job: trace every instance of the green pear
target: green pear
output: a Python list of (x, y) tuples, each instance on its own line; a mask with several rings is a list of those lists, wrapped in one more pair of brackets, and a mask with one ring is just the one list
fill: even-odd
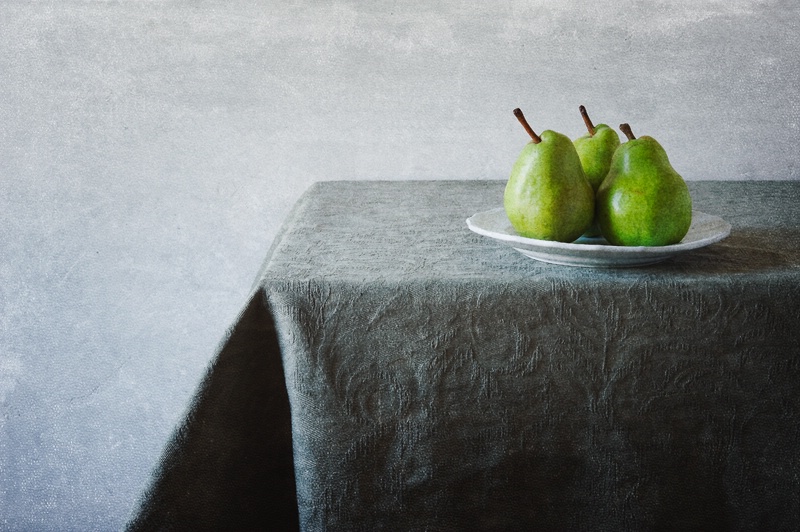
[(608, 173), (613, 155), (617, 148), (621, 144), (619, 136), (616, 131), (605, 124), (594, 125), (589, 117), (583, 104), (579, 109), (589, 132), (573, 141), (587, 179), (594, 189), (596, 191)]
[(681, 241), (688, 231), (692, 220), (692, 201), (686, 182), (673, 168), (663, 147), (652, 137), (646, 136), (636, 138), (628, 124), (623, 124), (619, 127), (629, 139), (615, 151), (608, 174), (598, 189), (596, 199), (596, 215), (602, 234), (608, 242), (615, 245), (636, 246), (661, 246), (675, 244)]
[(595, 193), (584, 174), (577, 151), (568, 136), (547, 129), (539, 136), (532, 129), (518, 108), (513, 112), (532, 139), (523, 149), (513, 167), (504, 191), (504, 208), (510, 222), (519, 235), (530, 238), (564, 242), (572, 242), (584, 234), (593, 221)]
[[(584, 105), (580, 105), (579, 110), (586, 126), (588, 133), (578, 138), (573, 141), (587, 179), (596, 192), (608, 173), (613, 155), (620, 143), (620, 138), (616, 131), (605, 124), (593, 125)], [(595, 237), (601, 234), (598, 222), (595, 220), (587, 231), (586, 236)]]

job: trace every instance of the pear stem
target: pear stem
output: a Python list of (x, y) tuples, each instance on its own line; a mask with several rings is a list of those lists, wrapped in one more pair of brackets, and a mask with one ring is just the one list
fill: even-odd
[(629, 141), (630, 140), (635, 140), (636, 138), (634, 135), (630, 126), (628, 123), (624, 123), (619, 126), (619, 127), (621, 131), (625, 134)]
[(531, 127), (525, 118), (522, 112), (519, 108), (515, 108), (513, 112), (516, 117), (525, 129), (532, 139), (533, 143), (537, 144), (541, 142), (541, 137), (538, 136)]
[(590, 136), (594, 136), (595, 132), (594, 126), (584, 106), (580, 104), (579, 110), (586, 126)]

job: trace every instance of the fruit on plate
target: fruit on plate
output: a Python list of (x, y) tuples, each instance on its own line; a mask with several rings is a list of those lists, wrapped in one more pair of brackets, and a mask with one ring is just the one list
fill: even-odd
[(620, 128), (629, 140), (621, 144), (614, 154), (608, 174), (598, 189), (596, 199), (596, 215), (602, 234), (608, 242), (615, 245), (636, 246), (662, 246), (679, 243), (688, 232), (692, 218), (692, 201), (686, 182), (673, 168), (664, 149), (654, 138), (647, 136), (636, 138), (628, 124), (621, 124)]
[(514, 114), (531, 137), (531, 141), (522, 150), (513, 167), (504, 191), (504, 207), (510, 222), (519, 235), (530, 238), (564, 242), (572, 242), (584, 234), (593, 222), (595, 193), (585, 176), (579, 157), (574, 145), (569, 137), (551, 130), (545, 130), (538, 136), (526, 120), (521, 110), (515, 109)]
[(593, 124), (584, 106), (580, 105), (579, 110), (589, 133), (578, 138), (573, 141), (587, 179), (596, 191), (608, 173), (613, 155), (617, 148), (621, 144), (619, 136), (615, 130), (605, 124)]
[[(603, 123), (594, 126), (584, 106), (580, 105), (579, 110), (587, 129), (587, 133), (573, 141), (579, 156), (586, 178), (596, 192), (608, 173), (613, 155), (617, 148), (621, 144), (619, 136), (615, 130)], [(596, 219), (586, 233), (586, 236), (593, 237), (600, 236), (601, 232)]]

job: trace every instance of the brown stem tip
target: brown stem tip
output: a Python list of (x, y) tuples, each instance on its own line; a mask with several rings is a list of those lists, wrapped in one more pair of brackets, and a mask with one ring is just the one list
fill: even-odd
[(629, 124), (628, 123), (624, 123), (619, 126), (619, 127), (621, 131), (625, 134), (629, 141), (630, 140), (635, 140), (636, 138), (633, 133)]
[(516, 117), (525, 129), (531, 138), (533, 142), (537, 144), (541, 142), (541, 138), (537, 135), (528, 123), (520, 109), (516, 108), (513, 112)]
[(594, 136), (595, 132), (594, 126), (584, 106), (580, 104), (579, 110), (582, 117), (586, 126), (590, 136)]

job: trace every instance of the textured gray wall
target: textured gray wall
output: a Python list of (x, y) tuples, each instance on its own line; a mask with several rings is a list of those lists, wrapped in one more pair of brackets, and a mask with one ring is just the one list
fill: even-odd
[(112, 530), (123, 526), (225, 330), (234, 321), (278, 226), (299, 194), (316, 179), (505, 179), (526, 137), (510, 111), (520, 105), (536, 129), (556, 129), (574, 137), (584, 133), (577, 106), (585, 103), (596, 122), (631, 122), (635, 132), (658, 137), (685, 179), (799, 179), (800, 57), (797, 34), (800, 10), (795, 0), (705, 0), (589, 2), (584, 0), (505, 1), (472, 8), (459, 2), (280, 2), (74, 1), (1, 2), (0, 21), (0, 530)]

